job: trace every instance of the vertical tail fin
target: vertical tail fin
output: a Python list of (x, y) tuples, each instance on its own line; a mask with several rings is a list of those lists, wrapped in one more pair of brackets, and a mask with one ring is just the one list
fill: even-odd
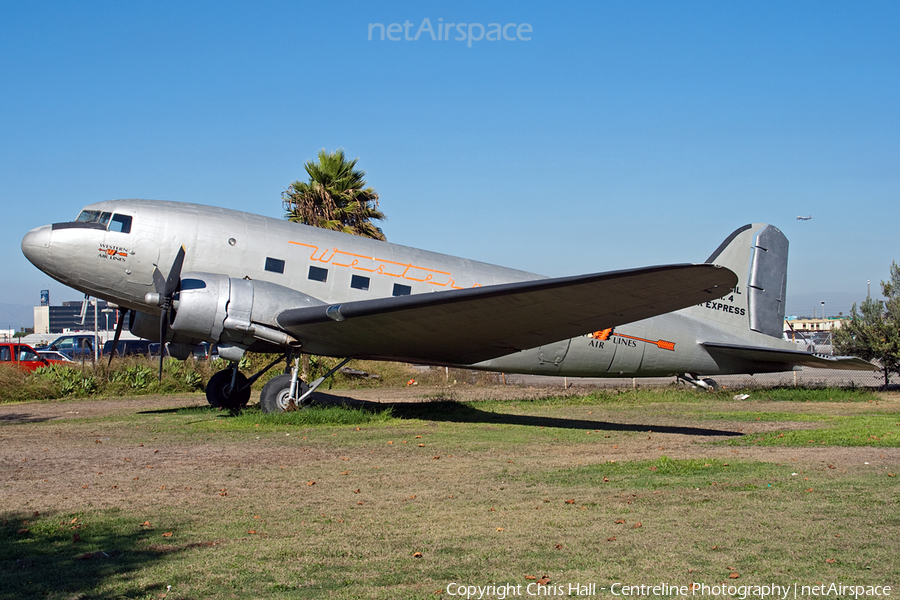
[(778, 228), (765, 224), (755, 224), (742, 227), (733, 232), (705, 262), (727, 267), (738, 275), (739, 281), (733, 293), (721, 299), (686, 309), (691, 315), (743, 330), (747, 329), (778, 338), (782, 338), (785, 307), (788, 252), (788, 240)]

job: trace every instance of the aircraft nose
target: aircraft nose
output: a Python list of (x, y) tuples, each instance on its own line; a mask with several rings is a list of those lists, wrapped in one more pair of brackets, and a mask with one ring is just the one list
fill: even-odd
[(49, 252), (49, 248), (51, 232), (51, 225), (46, 225), (34, 229), (28, 232), (23, 239), (21, 246), (23, 254), (38, 268), (42, 269), (47, 256)]

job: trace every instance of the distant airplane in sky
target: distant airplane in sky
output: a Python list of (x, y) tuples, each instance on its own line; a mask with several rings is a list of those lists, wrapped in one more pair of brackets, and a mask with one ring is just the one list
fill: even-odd
[(806, 217), (801, 216), (797, 216), (796, 219), (798, 220), (805, 221), (813, 219), (811, 215)]

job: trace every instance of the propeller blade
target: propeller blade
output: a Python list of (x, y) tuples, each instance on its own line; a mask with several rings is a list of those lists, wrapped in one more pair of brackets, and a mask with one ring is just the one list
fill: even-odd
[(180, 278), (185, 256), (185, 248), (183, 244), (179, 249), (171, 268), (165, 283), (164, 294), (167, 298), (171, 299), (171, 296), (177, 291), (180, 284)]
[(164, 355), (162, 350), (164, 346), (168, 328), (169, 310), (165, 309), (161, 312), (160, 319), (160, 327), (159, 331), (160, 347), (159, 370), (159, 380), (161, 383), (163, 370), (163, 361)]
[(163, 358), (165, 357), (166, 337), (169, 333), (169, 312), (170, 308), (166, 307), (159, 316), (159, 380), (162, 381), (162, 368)]
[(163, 276), (158, 267), (154, 267), (152, 274), (154, 289), (162, 299), (165, 296), (166, 280)]
[(118, 320), (114, 336), (114, 340), (110, 352), (108, 366), (110, 366), (113, 357), (117, 350), (117, 345), (122, 332), (124, 323), (128, 310), (120, 307), (118, 310)]
[(185, 255), (185, 248), (183, 244), (177, 253), (169, 272), (168, 277), (164, 277), (158, 267), (154, 267), (152, 274), (154, 288), (159, 296), (159, 304), (161, 307), (166, 298), (172, 296), (178, 288), (180, 283), (180, 276), (184, 261)]
[(180, 286), (182, 269), (186, 252), (183, 244), (178, 251), (169, 272), (168, 277), (164, 280), (158, 268), (154, 268), (153, 275), (154, 286), (159, 296), (159, 305), (161, 309), (159, 333), (160, 349), (159, 380), (162, 381), (163, 365), (166, 339), (174, 297)]

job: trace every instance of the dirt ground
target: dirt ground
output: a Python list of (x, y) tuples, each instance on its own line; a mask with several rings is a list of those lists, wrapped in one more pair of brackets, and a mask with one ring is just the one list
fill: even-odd
[[(163, 408), (175, 408), (208, 405), (202, 393), (190, 395), (138, 396), (124, 398), (80, 399), (0, 405), (0, 424), (5, 424), (66, 419), (77, 419), (112, 415), (124, 413), (134, 413)], [(313, 397), (314, 401), (326, 403), (342, 403), (348, 400), (360, 402), (387, 403), (428, 402), (438, 399), (449, 399), (461, 401), (528, 399), (584, 393), (584, 389), (574, 388), (567, 391), (557, 388), (545, 387), (499, 386), (463, 386), (454, 388), (414, 386), (402, 388), (347, 389), (316, 393)], [(250, 405), (258, 403), (260, 394), (256, 391), (249, 401)]]
[[(799, 448), (709, 446), (707, 442), (786, 428), (784, 422), (758, 422), (698, 421), (679, 415), (676, 407), (670, 415), (626, 417), (614, 411), (594, 410), (590, 420), (541, 418), (532, 419), (536, 426), (558, 426), (594, 432), (648, 432), (648, 436), (637, 435), (626, 437), (608, 449), (608, 459), (620, 461), (658, 458), (662, 452), (671, 458), (706, 457), (713, 458), (736, 457), (782, 463), (791, 462), (813, 465), (832, 465), (836, 468), (855, 466), (900, 466), (900, 448), (842, 447), (821, 447)], [(121, 447), (102, 444), (102, 436), (110, 434), (106, 426), (97, 424), (94, 443), (84, 451), (72, 452), (72, 446), (63, 442), (67, 435), (58, 427), (15, 427), (27, 423), (59, 423), (72, 419), (100, 418), (207, 405), (203, 395), (180, 395), (76, 400), (0, 405), (0, 478), (7, 486), (17, 480), (27, 460), (40, 460), (43, 473), (52, 472), (56, 484), (67, 472), (78, 478), (100, 465), (121, 461)], [(461, 401), (530, 399), (580, 393), (586, 390), (513, 386), (465, 386), (453, 388), (428, 388), (335, 390), (316, 394), (313, 401), (322, 404), (379, 405), (416, 402), (425, 403), (441, 399)], [(179, 461), (167, 461), (167, 470), (196, 471), (212, 455), (240, 464), (250, 462), (258, 465), (283, 464), (284, 457), (263, 448), (219, 443), (213, 447), (200, 441), (169, 449), (165, 455), (177, 454)], [(879, 410), (900, 412), (900, 393), (882, 394)], [(562, 446), (549, 461), (564, 464), (571, 459)], [(820, 423), (794, 422), (789, 425), (791, 429), (821, 427)], [(774, 410), (770, 403), (749, 404), (744, 409)], [(511, 418), (508, 422), (529, 423), (529, 418)], [(73, 440), (75, 446), (85, 450), (84, 440)], [(855, 410), (868, 410), (868, 405), (856, 405)], [(54, 437), (53, 444), (47, 439), (50, 431)], [(83, 429), (76, 435), (84, 437)], [(251, 405), (259, 400), (252, 397)]]

